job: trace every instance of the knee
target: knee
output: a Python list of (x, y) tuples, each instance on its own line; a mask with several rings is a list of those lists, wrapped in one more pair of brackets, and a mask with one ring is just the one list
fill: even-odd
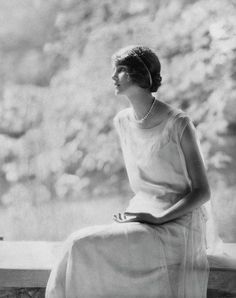
[(97, 226), (87, 227), (83, 228), (78, 231), (76, 231), (69, 235), (65, 242), (67, 247), (69, 246), (71, 248), (79, 245), (80, 247), (85, 245), (91, 242), (92, 241), (96, 241), (97, 238), (101, 238), (106, 226), (103, 226), (99, 225), (101, 226)]

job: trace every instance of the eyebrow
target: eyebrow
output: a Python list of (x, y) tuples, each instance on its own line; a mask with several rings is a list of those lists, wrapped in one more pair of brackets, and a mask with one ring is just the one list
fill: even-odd
[(126, 68), (127, 70), (127, 66), (123, 65), (117, 65), (113, 67), (113, 69), (118, 68)]

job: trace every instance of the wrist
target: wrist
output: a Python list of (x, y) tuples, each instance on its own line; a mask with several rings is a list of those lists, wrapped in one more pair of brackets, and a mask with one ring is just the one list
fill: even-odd
[(169, 213), (165, 210), (166, 211), (163, 211), (157, 219), (158, 223), (164, 223), (170, 220), (168, 214)]

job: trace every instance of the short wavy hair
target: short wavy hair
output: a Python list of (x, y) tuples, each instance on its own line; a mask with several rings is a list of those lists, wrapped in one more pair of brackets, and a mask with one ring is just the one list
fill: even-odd
[(151, 92), (156, 92), (161, 85), (162, 78), (160, 74), (161, 70), (161, 65), (159, 60), (157, 56), (154, 51), (149, 48), (145, 46), (139, 45), (133, 45), (121, 49), (116, 52), (112, 57), (113, 64), (118, 65), (123, 65), (127, 67), (131, 80), (141, 88), (147, 89)]

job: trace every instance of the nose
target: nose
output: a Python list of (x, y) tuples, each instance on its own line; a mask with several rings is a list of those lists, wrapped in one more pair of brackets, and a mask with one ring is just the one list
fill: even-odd
[(117, 78), (117, 76), (116, 72), (113, 72), (111, 77), (113, 81), (114, 79), (114, 82)]

